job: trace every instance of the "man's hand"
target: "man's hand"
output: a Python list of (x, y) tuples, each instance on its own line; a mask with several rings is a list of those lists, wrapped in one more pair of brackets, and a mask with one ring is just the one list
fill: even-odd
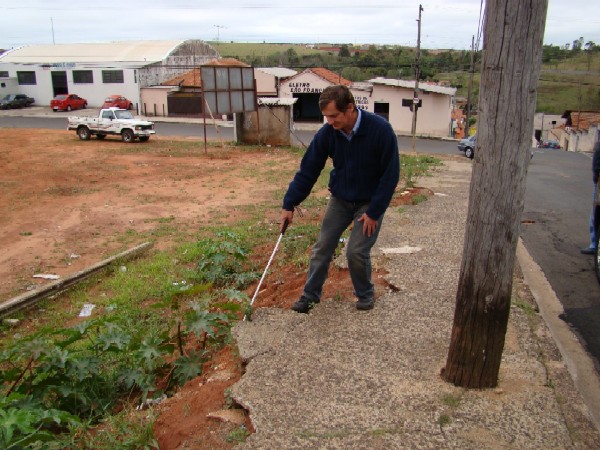
[(363, 222), (363, 235), (368, 235), (366, 236), (370, 237), (375, 233), (377, 226), (377, 221), (372, 219), (365, 213), (363, 213), (363, 214), (358, 220), (359, 222)]
[(291, 222), (292, 224), (294, 211), (290, 211), (283, 209), (281, 215), (280, 228), (280, 232), (284, 231), (283, 230), (284, 225), (287, 219), (288, 226)]

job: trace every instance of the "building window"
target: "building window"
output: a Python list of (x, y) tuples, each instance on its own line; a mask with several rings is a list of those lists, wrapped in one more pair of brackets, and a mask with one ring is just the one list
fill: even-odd
[(92, 84), (93, 82), (93, 71), (91, 70), (73, 70), (73, 80), (74, 84)]
[(374, 107), (374, 113), (379, 116), (385, 118), (388, 122), (389, 120), (389, 103), (375, 102)]
[(124, 83), (124, 79), (123, 72), (122, 70), (103, 70), (102, 73), (102, 77), (103, 83)]
[(36, 85), (36, 75), (34, 71), (17, 71), (17, 76), (18, 84), (21, 85)]
[(9, 72), (7, 71), (0, 71), (0, 77), (3, 77), (8, 78), (9, 76)]

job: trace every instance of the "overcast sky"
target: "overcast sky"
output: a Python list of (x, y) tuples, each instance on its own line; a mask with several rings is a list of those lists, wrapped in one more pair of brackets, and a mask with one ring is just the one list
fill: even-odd
[[(470, 49), (472, 35), (477, 35), (482, 0), (372, 0), (211, 0), (105, 0), (99, 1), (75, 0), (0, 0), (0, 48), (7, 49), (22, 45), (103, 42), (131, 40), (193, 39), (244, 42), (290, 43), (337, 43), (360, 44), (367, 43), (415, 46), (417, 41), (417, 21), (419, 4), (423, 5), (421, 44), (423, 48)], [(600, 45), (600, 20), (598, 0), (549, 0), (544, 43), (562, 46), (580, 37)]]

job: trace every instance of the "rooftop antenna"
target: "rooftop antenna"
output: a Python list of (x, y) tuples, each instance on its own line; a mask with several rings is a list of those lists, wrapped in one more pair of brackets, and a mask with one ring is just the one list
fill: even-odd
[(51, 16), (51, 27), (52, 33), (53, 45), (55, 45), (55, 39), (53, 23), (53, 19)]
[(221, 42), (220, 41), (220, 39), (219, 32), (220, 28), (226, 28), (225, 26), (219, 25), (212, 25), (217, 28), (217, 43)]

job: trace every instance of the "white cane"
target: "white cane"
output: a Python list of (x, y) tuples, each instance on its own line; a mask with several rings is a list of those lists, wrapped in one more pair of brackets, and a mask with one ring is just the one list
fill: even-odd
[[(289, 220), (285, 219), (282, 229), (276, 244), (272, 253), (270, 257), (254, 294), (252, 298), (249, 307), (251, 311), (251, 309), (253, 304), (259, 292), (264, 279), (270, 266), (273, 259), (277, 251), (284, 234), (289, 224)], [(244, 322), (247, 319), (248, 313), (247, 311), (243, 318)]]

